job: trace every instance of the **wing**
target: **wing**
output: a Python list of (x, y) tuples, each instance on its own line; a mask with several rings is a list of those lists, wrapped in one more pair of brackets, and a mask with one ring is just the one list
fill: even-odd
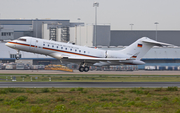
[(51, 56), (60, 60), (61, 60), (69, 62), (78, 63), (84, 62), (89, 65), (95, 65), (99, 66), (116, 64), (141, 64), (143, 63), (144, 65), (144, 62), (140, 61), (136, 61), (136, 60), (130, 57), (128, 58), (99, 58), (83, 57), (79, 57), (69, 56), (57, 53), (53, 53), (49, 55)]
[(128, 59), (126, 58), (95, 58), (81, 57), (66, 57), (61, 59), (75, 60), (89, 62), (94, 62), (95, 63), (100, 61), (104, 62), (111, 61), (117, 62), (118, 61), (124, 61)]

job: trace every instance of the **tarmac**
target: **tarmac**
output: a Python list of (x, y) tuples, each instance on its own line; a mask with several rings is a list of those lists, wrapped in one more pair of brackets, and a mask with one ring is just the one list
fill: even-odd
[[(93, 88), (133, 88), (138, 87), (151, 88), (164, 87), (168, 87), (175, 86), (180, 87), (180, 82), (0, 82), (0, 87), (3, 88), (11, 87), (26, 88), (40, 88), (49, 87), (68, 88), (76, 87)], [(97, 71), (81, 72), (77, 71), (79, 70), (74, 70), (74, 72), (68, 72), (53, 70), (0, 70), (0, 74), (10, 74), (8, 75), (15, 74), (77, 74), (81, 75), (86, 74), (92, 74), (94, 75), (99, 74), (104, 75), (102, 74), (115, 75), (180, 75), (180, 71), (146, 71), (142, 70), (134, 71)]]
[(75, 70), (72, 72), (68, 72), (56, 70), (0, 70), (0, 74), (101, 74), (116, 75), (180, 75), (180, 71), (147, 71), (143, 70), (133, 71), (95, 71), (81, 72), (77, 71), (79, 70)]

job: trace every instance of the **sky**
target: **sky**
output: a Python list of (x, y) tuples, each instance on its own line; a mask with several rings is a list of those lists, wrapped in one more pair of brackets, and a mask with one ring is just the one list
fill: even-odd
[(81, 18), (80, 22), (84, 22), (86, 24), (91, 24), (95, 22), (95, 9), (93, 6), (93, 2), (98, 2), (99, 6), (97, 9), (97, 24), (111, 24), (111, 30), (130, 30), (131, 28), (130, 24), (134, 24), (133, 26), (133, 30), (155, 30), (156, 28), (155, 22), (158, 22), (157, 29), (160, 30), (180, 30), (180, 0), (95, 0), (39, 0), (0, 0), (0, 19), (17, 19), (21, 18), (26, 19), (36, 19), (34, 18), (43, 19), (47, 18), (54, 19), (70, 20), (70, 22), (78, 22), (77, 18)]

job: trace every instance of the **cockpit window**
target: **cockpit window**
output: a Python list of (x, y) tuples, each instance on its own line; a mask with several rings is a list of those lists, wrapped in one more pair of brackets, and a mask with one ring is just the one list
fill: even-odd
[(21, 38), (17, 39), (21, 41), (26, 41), (26, 39)]

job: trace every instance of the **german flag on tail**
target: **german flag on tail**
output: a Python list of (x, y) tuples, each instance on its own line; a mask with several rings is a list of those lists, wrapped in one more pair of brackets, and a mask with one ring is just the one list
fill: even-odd
[(142, 44), (138, 44), (137, 47), (142, 47)]

